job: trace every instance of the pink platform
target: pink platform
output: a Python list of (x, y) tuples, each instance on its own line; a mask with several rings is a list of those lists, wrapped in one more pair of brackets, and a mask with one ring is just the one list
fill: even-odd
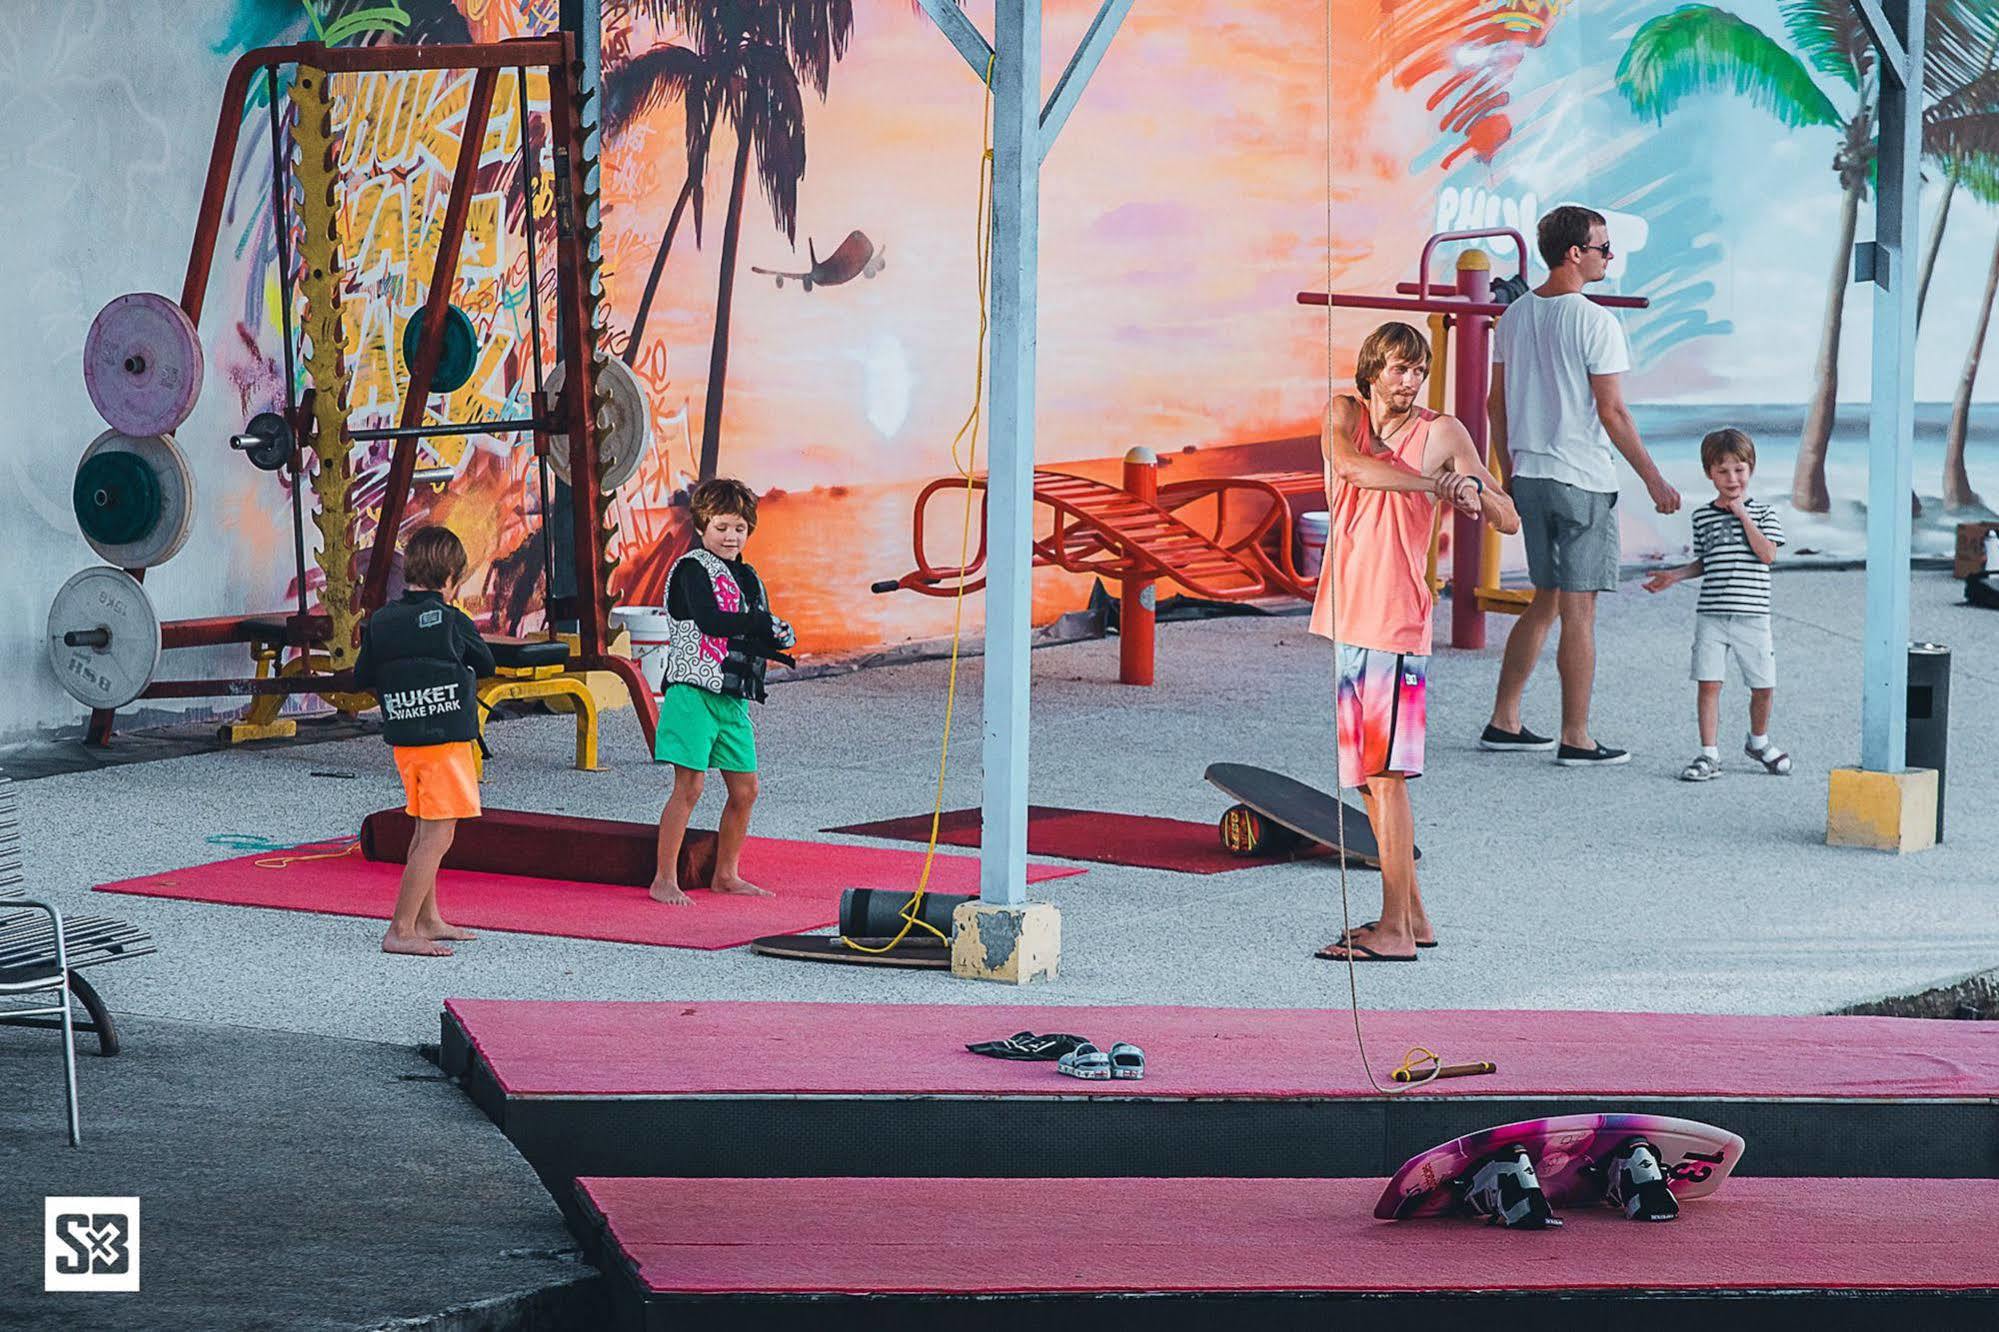
[[(1305, 1010), (708, 1002), (581, 1002), (453, 999), (446, 1004), (504, 1091), (512, 1096), (691, 1096), (721, 1094), (953, 1095), (1283, 1098), (1369, 1096), (1346, 1010)], [(1521, 1011), (1368, 1012), (1363, 1018), (1376, 1078), (1384, 1079), (1410, 1045), (1428, 1045), (1449, 1062), (1491, 1060), (1499, 1073), (1435, 1084), (1452, 1096), (1602, 1096), (1887, 1099), (1920, 1097), (1989, 1099), (1999, 1094), (1999, 1024), (1850, 1017), (1749, 1017)], [(963, 1046), (1025, 1029), (1133, 1042), (1148, 1052), (1145, 1080), (1091, 1083), (1056, 1076), (1047, 1064), (1005, 1062), (969, 1054)]]
[(1570, 1209), (1559, 1232), (1510, 1232), (1462, 1218), (1380, 1223), (1370, 1217), (1380, 1179), (1065, 1179), (1031, 1180), (895, 1179), (585, 1178), (578, 1184), (643, 1289), (654, 1294), (994, 1294), (1048, 1292), (1355, 1292), (1611, 1290), (1968, 1290), (1999, 1284), (1999, 1246), (1986, 1240), (1999, 1209), (1999, 1180), (1738, 1179), (1668, 1224), (1634, 1224), (1605, 1209)]

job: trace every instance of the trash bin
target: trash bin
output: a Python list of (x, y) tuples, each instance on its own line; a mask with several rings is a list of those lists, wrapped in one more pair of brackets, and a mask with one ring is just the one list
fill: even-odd
[(1294, 539), (1296, 552), (1294, 566), (1302, 578), (1316, 579), (1320, 574), (1329, 537), (1330, 515), (1325, 509), (1299, 513), (1296, 518)]
[(1946, 646), (1930, 643), (1911, 643), (1908, 656), (1907, 711), (1905, 746), (1905, 766), (1935, 769), (1937, 777), (1936, 841), (1942, 843), (1944, 832), (1945, 782), (1948, 718), (1950, 651)]
[(663, 694), (665, 669), (671, 620), (664, 607), (632, 606), (613, 607), (610, 618), (614, 628), (623, 627), (629, 632), (631, 654), (655, 697)]

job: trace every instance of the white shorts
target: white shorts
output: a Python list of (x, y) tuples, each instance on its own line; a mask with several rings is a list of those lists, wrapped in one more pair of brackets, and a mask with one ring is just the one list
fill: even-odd
[(1701, 682), (1720, 682), (1724, 680), (1726, 663), (1732, 658), (1745, 685), (1752, 689), (1772, 689), (1777, 684), (1771, 618), (1767, 615), (1697, 614), (1690, 675), (1693, 680)]

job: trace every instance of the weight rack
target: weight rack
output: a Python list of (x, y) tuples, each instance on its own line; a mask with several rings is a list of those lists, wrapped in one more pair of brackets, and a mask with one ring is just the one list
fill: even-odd
[[(635, 662), (609, 653), (608, 508), (600, 489), (600, 420), (610, 420), (598, 247), (597, 161), (588, 148), (587, 105), (571, 34), (482, 44), (329, 48), (317, 42), (262, 48), (241, 56), (228, 75), (180, 301), (190, 333), (199, 324), (248, 95), (257, 75), (267, 78), (272, 106), (274, 226), (278, 229), (286, 368), (284, 412), (262, 414), (231, 443), (264, 469), (290, 471), (299, 600), (291, 612), (171, 620), (159, 623), (159, 651), (249, 642), (297, 652), (283, 670), (248, 678), (148, 680), (137, 698), (249, 696), (261, 699), (316, 692), (353, 706), (351, 668), (361, 619), (385, 601), (392, 555), (416, 476), (418, 443), (427, 434), (532, 432), (543, 479), (542, 540), (549, 546), (548, 469), (553, 435), (565, 435), (578, 592), (574, 597), (553, 597), (553, 560), (547, 559), (547, 620), (576, 619), (579, 645), (568, 668), (610, 670), (626, 683), (650, 747), (657, 721), (657, 704)], [(345, 348), (339, 324), (335, 157), (326, 79), (333, 74), (472, 70), (474, 79), (437, 250), (398, 426), (350, 433), (347, 423)], [(557, 351), (567, 381), (552, 403), (542, 384), (538, 282), (533, 273), (535, 216), (526, 210), (535, 347), (533, 409), (525, 420), (424, 423), (448, 325), (449, 299), (500, 70), (513, 68), (522, 88), (524, 187), (531, 195), (526, 85), (529, 70), (546, 70), (549, 83), (548, 125), (553, 150)], [(349, 447), (356, 438), (393, 440), (389, 471), (372, 544), (360, 577), (355, 579)], [(302, 322), (313, 343), (301, 394), (293, 368), (290, 229), (286, 203), (296, 182), (306, 236), (298, 282), (307, 307)], [(323, 540), (319, 561), (326, 578), (319, 614), (306, 609), (302, 501), (306, 448), (320, 463), (312, 477)], [(293, 86), (299, 159), (287, 181), (275, 72), (286, 63), (300, 67)], [(86, 740), (104, 746), (112, 735), (115, 707), (94, 708)], [(56, 634), (73, 648), (96, 632)], [(198, 388), (201, 369), (198, 338), (190, 369)], [(141, 566), (124, 570), (136, 581), (145, 577)]]

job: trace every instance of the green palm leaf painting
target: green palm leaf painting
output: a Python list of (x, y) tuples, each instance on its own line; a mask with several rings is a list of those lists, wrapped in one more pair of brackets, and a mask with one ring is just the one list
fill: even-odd
[(1635, 112), (1658, 122), (1690, 95), (1720, 91), (1742, 96), (1789, 127), (1840, 126), (1845, 120), (1797, 57), (1753, 25), (1724, 10), (1708, 5), (1686, 5), (1640, 27), (1618, 68), (1615, 82)]

